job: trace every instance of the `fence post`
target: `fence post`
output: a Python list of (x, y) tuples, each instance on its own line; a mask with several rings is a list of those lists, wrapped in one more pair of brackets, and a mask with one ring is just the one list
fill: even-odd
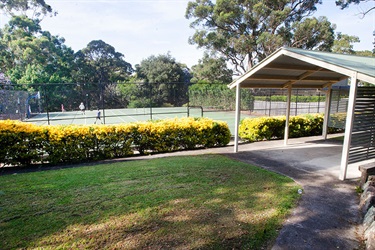
[(99, 81), (99, 85), (101, 88), (101, 95), (102, 99), (101, 97), (102, 102), (103, 118), (103, 124), (106, 124), (105, 119), (105, 108), (104, 93), (105, 84), (100, 82)]
[(48, 97), (46, 89), (46, 85), (44, 83), (43, 87), (45, 99), (46, 105), (47, 121), (48, 125), (50, 125), (49, 109)]
[(298, 98), (299, 92), (297, 88), (296, 93), (295, 97), (296, 95), (295, 107), (295, 116), (299, 115), (298, 114)]
[(152, 113), (152, 86), (150, 82), (149, 84), (149, 98), (150, 112), (150, 119), (153, 120)]
[(320, 107), (320, 101), (321, 93), (319, 92), (318, 98), (318, 102), (317, 113), (319, 113)]
[(272, 95), (271, 90), (270, 88), (270, 92), (269, 95), (270, 93), (269, 98), (270, 98), (269, 101), (269, 118), (271, 116), (272, 102)]

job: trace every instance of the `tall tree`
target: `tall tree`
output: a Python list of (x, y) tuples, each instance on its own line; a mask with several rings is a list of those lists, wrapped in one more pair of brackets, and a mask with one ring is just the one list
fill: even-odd
[(192, 67), (192, 73), (193, 77), (191, 80), (192, 83), (211, 83), (228, 84), (232, 81), (233, 71), (230, 69), (228, 69), (225, 58), (221, 57), (210, 56), (208, 53), (204, 53), (203, 58), (199, 60), (198, 64)]
[(187, 102), (186, 95), (187, 89), (186, 74), (184, 71), (184, 66), (179, 63), (169, 54), (156, 56), (153, 55), (141, 61), (140, 65), (136, 65), (136, 71), (138, 79), (142, 80), (143, 82), (140, 86), (143, 90), (144, 96), (149, 96), (153, 98), (153, 105), (162, 106), (160, 105), (170, 104), (179, 106)]
[(331, 24), (326, 17), (321, 17), (317, 18), (313, 17), (314, 18), (306, 18), (300, 22), (294, 22), (291, 28), (290, 38), (284, 42), (284, 45), (287, 45), (291, 47), (295, 47), (305, 49), (313, 49), (323, 51), (330, 51), (333, 45), (334, 41), (334, 30), (336, 26)]
[(92, 40), (87, 46), (87, 47), (77, 52), (75, 56), (76, 68), (74, 72), (74, 78), (76, 82), (86, 82), (101, 83), (105, 84), (114, 83), (125, 80), (133, 71), (131, 64), (125, 61), (122, 53), (116, 51), (114, 47), (108, 44), (101, 40)]
[[(352, 4), (359, 5), (361, 3), (363, 3), (371, 1), (375, 1), (375, 0), (336, 0), (336, 5), (343, 9), (347, 8), (348, 6)], [(375, 6), (369, 8), (365, 10), (364, 10), (360, 13), (363, 17), (369, 13), (370, 12), (374, 10), (375, 10)]]
[(73, 60), (73, 51), (64, 44), (65, 40), (57, 36), (53, 36), (48, 32), (41, 29), (38, 19), (31, 19), (25, 16), (14, 16), (4, 28), (0, 33), (0, 47), (3, 47), (0, 51), (0, 71), (6, 75), (15, 83), (40, 83), (63, 82), (71, 82), (70, 72)]
[[(249, 0), (219, 0), (215, 1), (207, 0), (195, 0), (188, 3), (185, 17), (192, 20), (191, 27), (196, 29), (195, 34), (190, 38), (189, 42), (196, 45), (201, 48), (205, 48), (212, 51), (219, 52), (229, 60), (235, 67), (236, 73), (242, 73), (270, 54), (280, 46), (290, 44), (302, 38), (293, 36), (298, 32), (302, 35), (301, 29), (305, 26), (309, 29), (306, 36), (317, 30), (322, 33), (328, 33), (317, 37), (316, 41), (310, 40), (308, 44), (308, 49), (316, 49), (325, 43), (333, 43), (333, 26), (329, 30), (324, 26), (330, 23), (326, 20), (314, 19), (306, 20), (303, 25), (295, 24), (302, 21), (316, 10), (315, 6), (320, 0), (271, 0), (267, 1)], [(307, 43), (295, 43), (294, 47), (304, 47)], [(320, 31), (322, 21), (324, 25)], [(312, 25), (312, 21), (317, 24)]]
[(353, 48), (353, 43), (357, 43), (360, 42), (359, 38), (356, 36), (350, 36), (346, 34), (343, 34), (339, 32), (334, 42), (334, 44), (332, 48), (332, 52), (343, 54), (356, 54), (356, 53)]
[(49, 5), (43, 0), (0, 0), (0, 10), (2, 10), (6, 13), (12, 16), (21, 15), (27, 15), (28, 10), (29, 12), (30, 10), (32, 14), (31, 18), (39, 17), (43, 15), (51, 14), (56, 14), (56, 12), (54, 13), (52, 7)]

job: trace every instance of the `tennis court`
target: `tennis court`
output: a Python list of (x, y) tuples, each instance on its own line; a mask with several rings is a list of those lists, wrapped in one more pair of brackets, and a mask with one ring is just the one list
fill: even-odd
[[(135, 122), (139, 121), (158, 120), (171, 118), (190, 117), (204, 117), (227, 122), (232, 134), (234, 134), (235, 112), (233, 111), (205, 111), (200, 107), (194, 108), (196, 107), (174, 107), (172, 108), (143, 108), (121, 109), (109, 109), (101, 110), (101, 122), (105, 124), (114, 124)], [(84, 114), (79, 110), (75, 111), (42, 113), (36, 114), (31, 118), (25, 120), (25, 121), (39, 125), (45, 125), (82, 124), (88, 125), (96, 123), (97, 110), (86, 110)], [(250, 117), (250, 115), (241, 114), (242, 118), (246, 117)], [(96, 124), (100, 124), (99, 120)]]

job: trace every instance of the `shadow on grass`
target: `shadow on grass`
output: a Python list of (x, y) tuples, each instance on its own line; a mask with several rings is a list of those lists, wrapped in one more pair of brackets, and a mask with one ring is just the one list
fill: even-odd
[(34, 173), (5, 176), (1, 177), (0, 244), (0, 249), (28, 248), (41, 247), (47, 249), (65, 248), (116, 249), (163, 249), (167, 248), (198, 249), (258, 249), (274, 240), (283, 221), (290, 208), (293, 207), (298, 196), (296, 191), (298, 187), (289, 179), (222, 156), (214, 155), (205, 155), (196, 157), (173, 157), (162, 159), (135, 161)]

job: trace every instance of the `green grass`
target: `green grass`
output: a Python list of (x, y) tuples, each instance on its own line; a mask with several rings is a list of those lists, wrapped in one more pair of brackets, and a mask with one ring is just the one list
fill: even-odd
[(258, 249), (271, 243), (277, 235), (278, 230), (289, 211), (296, 203), (298, 186), (289, 178), (218, 155), (204, 155), (131, 161), (12, 175), (0, 176), (0, 249), (31, 249), (35, 248), (50, 249), (174, 249), (230, 249), (234, 248), (249, 249)]

